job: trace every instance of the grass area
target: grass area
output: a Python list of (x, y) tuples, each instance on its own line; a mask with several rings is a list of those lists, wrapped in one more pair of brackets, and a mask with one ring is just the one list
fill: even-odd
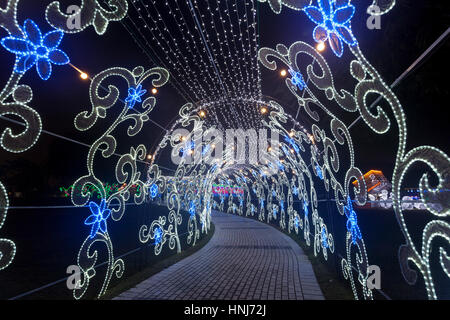
[[(336, 272), (328, 265), (324, 263), (320, 260), (321, 256), (315, 257), (311, 249), (313, 248), (307, 246), (301, 241), (292, 234), (285, 233), (297, 243), (301, 247), (308, 259), (311, 263), (317, 280), (320, 287), (326, 300), (354, 300), (354, 296), (349, 284), (349, 283), (340, 278), (336, 277)], [(279, 231), (283, 232), (282, 230)]]
[(123, 292), (132, 288), (153, 275), (156, 274), (165, 269), (187, 257), (193, 254), (202, 248), (207, 244), (214, 234), (215, 228), (214, 224), (211, 222), (211, 228), (206, 236), (201, 239), (194, 247), (190, 247), (177, 254), (172, 255), (164, 259), (133, 275), (122, 281), (117, 285), (109, 289), (105, 295), (100, 298), (102, 300), (109, 300), (117, 296)]

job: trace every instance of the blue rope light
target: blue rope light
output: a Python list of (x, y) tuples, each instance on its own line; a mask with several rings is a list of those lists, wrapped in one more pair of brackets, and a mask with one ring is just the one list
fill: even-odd
[(355, 7), (342, 1), (340, 1), (338, 5), (336, 0), (318, 0), (318, 7), (314, 6), (308, 6), (303, 9), (310, 20), (317, 24), (313, 31), (313, 38), (318, 43), (328, 41), (335, 55), (341, 57), (343, 53), (343, 46), (342, 41), (351, 46), (355, 46), (357, 42), (351, 30), (350, 22), (355, 12)]
[(296, 215), (294, 219), (294, 224), (295, 228), (297, 228), (298, 230), (299, 224), (299, 219)]
[(154, 231), (155, 246), (156, 245), (157, 245), (161, 243), (162, 241), (162, 237), (163, 233), (160, 227), (156, 227)]
[(141, 97), (148, 91), (144, 89), (142, 89), (142, 85), (141, 84), (136, 87), (137, 88), (131, 87), (129, 88), (128, 92), (128, 96), (125, 100), (128, 104), (129, 108), (133, 108), (138, 101), (138, 103), (142, 102), (142, 98)]
[(329, 247), (328, 243), (328, 239), (325, 227), (322, 227), (321, 234), (322, 245), (324, 248), (328, 248)]
[(292, 77), (291, 80), (292, 83), (299, 88), (300, 91), (303, 91), (306, 87), (306, 83), (301, 73), (299, 72), (294, 71), (293, 69), (290, 69), (288, 70)]
[(322, 170), (321, 169), (319, 165), (316, 165), (316, 172), (319, 178), (322, 180), (324, 179)]
[(195, 216), (196, 210), (195, 202), (191, 200), (190, 202), (189, 211), (191, 217), (193, 218)]
[(99, 207), (95, 202), (89, 202), (89, 208), (92, 214), (84, 221), (85, 225), (92, 225), (90, 234), (90, 238), (92, 238), (96, 235), (99, 230), (104, 233), (107, 233), (107, 226), (106, 221), (109, 217), (111, 213), (111, 209), (106, 209), (106, 200), (102, 199)]
[(150, 188), (150, 194), (152, 198), (154, 198), (158, 195), (159, 189), (157, 185), (156, 184), (152, 184)]
[(347, 217), (347, 230), (351, 233), (352, 239), (352, 243), (355, 245), (358, 239), (362, 239), (362, 235), (360, 229), (358, 225), (356, 212), (354, 210), (352, 205), (352, 201), (348, 195), (347, 200), (347, 206), (344, 206), (344, 211)]
[(39, 77), (43, 80), (48, 80), (52, 73), (52, 64), (59, 65), (64, 65), (70, 63), (68, 56), (62, 50), (56, 49), (60, 44), (64, 34), (61, 30), (54, 30), (47, 33), (43, 36), (38, 26), (31, 19), (26, 19), (22, 31), (25, 37), (21, 38), (12, 36), (4, 37), (0, 42), (3, 47), (10, 52), (16, 54), (16, 62), (14, 71), (18, 73), (23, 74), (35, 65)]
[(298, 155), (299, 152), (299, 148), (296, 144), (294, 140), (287, 135), (286, 134), (284, 138), (285, 140), (294, 150)]
[(307, 201), (303, 201), (303, 210), (306, 218), (308, 215), (308, 206), (306, 202)]

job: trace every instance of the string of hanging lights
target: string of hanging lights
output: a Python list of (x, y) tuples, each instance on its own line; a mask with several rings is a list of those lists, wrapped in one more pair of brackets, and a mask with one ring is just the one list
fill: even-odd
[(258, 48), (257, 15), (255, 0), (233, 1), (189, 0), (191, 1), (166, 0), (162, 5), (153, 1), (132, 0), (127, 17), (131, 26), (128, 30), (135, 40), (142, 45), (144, 51), (151, 52), (170, 72), (172, 81), (176, 83), (177, 88), (187, 100), (207, 111), (205, 121), (207, 125), (222, 128), (260, 128), (261, 122), (260, 105), (255, 102), (261, 100), (261, 76), (257, 56)]

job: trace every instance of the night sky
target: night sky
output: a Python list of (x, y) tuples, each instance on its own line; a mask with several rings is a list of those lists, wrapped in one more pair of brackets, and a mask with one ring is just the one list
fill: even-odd
[[(400, 0), (394, 9), (382, 18), (382, 30), (369, 30), (365, 27), (367, 16), (364, 11), (371, 1), (354, 1), (358, 10), (352, 22), (352, 28), (368, 60), (376, 67), (387, 83), (391, 83), (449, 27), (450, 17), (448, 8), (442, 7), (449, 1)], [(422, 145), (432, 145), (449, 154), (448, 106), (449, 90), (447, 75), (449, 71), (449, 39), (444, 43), (394, 90), (406, 111), (408, 128), (408, 149)], [(0, 177), (7, 187), (20, 189), (18, 177), (43, 192), (53, 193), (61, 185), (67, 186), (87, 171), (85, 165), (88, 148), (41, 133), (38, 143), (30, 150), (22, 154), (12, 154), (0, 149)], [(34, 97), (30, 105), (37, 110), (42, 118), (44, 129), (89, 144), (94, 142), (108, 123), (108, 119), (104, 119), (88, 132), (78, 132), (73, 125), (73, 119), (79, 112), (91, 109), (88, 93), (89, 82), (80, 80), (78, 73), (69, 66), (56, 66), (49, 81), (41, 81), (34, 69), (26, 73), (21, 82), (32, 86)], [(82, 33), (65, 36), (60, 46), (69, 56), (73, 65), (92, 75), (115, 65), (131, 69), (139, 65), (150, 68), (155, 66), (135, 43), (121, 23), (111, 22), (105, 35), (99, 37), (91, 26)], [(261, 40), (260, 46), (274, 48), (277, 43), (288, 45), (298, 40), (313, 42), (311, 34), (313, 25), (303, 14), (284, 7), (281, 15), (274, 15), (267, 4), (259, 4), (258, 9)], [(381, 169), (390, 180), (397, 146), (397, 129), (394, 124), (389, 134), (379, 136), (372, 133), (361, 120), (351, 131), (356, 153), (356, 164), (364, 172), (373, 169)], [(168, 126), (175, 119), (181, 106), (187, 102), (168, 84), (159, 90), (156, 107), (151, 114), (152, 119), (163, 126)], [(295, 114), (297, 105), (279, 75), (262, 67), (263, 93), (280, 101), (285, 110)], [(131, 145), (145, 144), (152, 152), (164, 133), (159, 127), (147, 122), (146, 126), (132, 144), (126, 135), (119, 136), (119, 153), (127, 152)], [(44, 19), (45, 8), (51, 1), (24, 0), (20, 2), (18, 19), (21, 23), (28, 18), (33, 19), (45, 33), (51, 29)], [(329, 49), (324, 55), (331, 67), (339, 88), (352, 88), (354, 84), (348, 71), (349, 56), (344, 53), (343, 64)], [(6, 83), (16, 57), (0, 48), (0, 83)], [(342, 116), (348, 125), (356, 118), (357, 113)], [(109, 168), (99, 166), (98, 170), (106, 176), (111, 175)], [(18, 128), (0, 119), (0, 126)], [(409, 180), (416, 186), (418, 179), (413, 173)], [(59, 1), (64, 4), (72, 4), (78, 0)], [(0, 0), (0, 6), (4, 7), (6, 0)], [(7, 35), (2, 28), (0, 38)], [(325, 118), (322, 125), (329, 124)], [(11, 175), (14, 168), (19, 171)], [(423, 171), (417, 170), (416, 176)]]

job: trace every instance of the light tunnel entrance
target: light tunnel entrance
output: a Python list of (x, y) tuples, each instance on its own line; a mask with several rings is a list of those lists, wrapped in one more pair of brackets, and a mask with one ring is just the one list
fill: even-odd
[[(437, 24), (417, 30), (434, 38), (414, 49), (397, 49), (388, 42), (403, 43), (402, 39), (384, 39), (372, 32), (382, 20), (413, 44), (414, 35), (405, 34), (399, 19), (402, 6), (394, 0), (359, 3), (348, 0), (170, 0), (166, 1), (90, 0), (65, 8), (59, 1), (19, 7), (20, 0), (7, 0), (0, 8), (0, 45), (2, 65), (11, 65), (11, 72), (0, 79), (5, 83), (0, 93), (0, 233), (0, 285), (12, 289), (0, 292), (1, 299), (23, 299), (46, 291), (45, 298), (60, 296), (78, 299), (109, 297), (128, 285), (128, 281), (144, 270), (184, 254), (210, 241), (219, 248), (218, 238), (225, 239), (224, 216), (237, 223), (253, 223), (256, 231), (268, 224), (281, 231), (270, 236), (281, 251), (287, 234), (312, 260), (325, 266), (331, 281), (342, 284), (354, 299), (450, 299), (450, 226), (449, 215), (450, 163), (446, 128), (445, 88), (431, 76), (442, 63), (450, 29), (441, 26), (430, 12), (440, 7), (416, 1), (417, 14)], [(38, 280), (21, 276), (31, 266), (35, 266)], [(218, 218), (217, 237), (210, 240), (214, 227), (214, 211)], [(64, 77), (64, 68), (78, 77)], [(409, 28), (416, 26), (414, 18), (408, 18)]]

